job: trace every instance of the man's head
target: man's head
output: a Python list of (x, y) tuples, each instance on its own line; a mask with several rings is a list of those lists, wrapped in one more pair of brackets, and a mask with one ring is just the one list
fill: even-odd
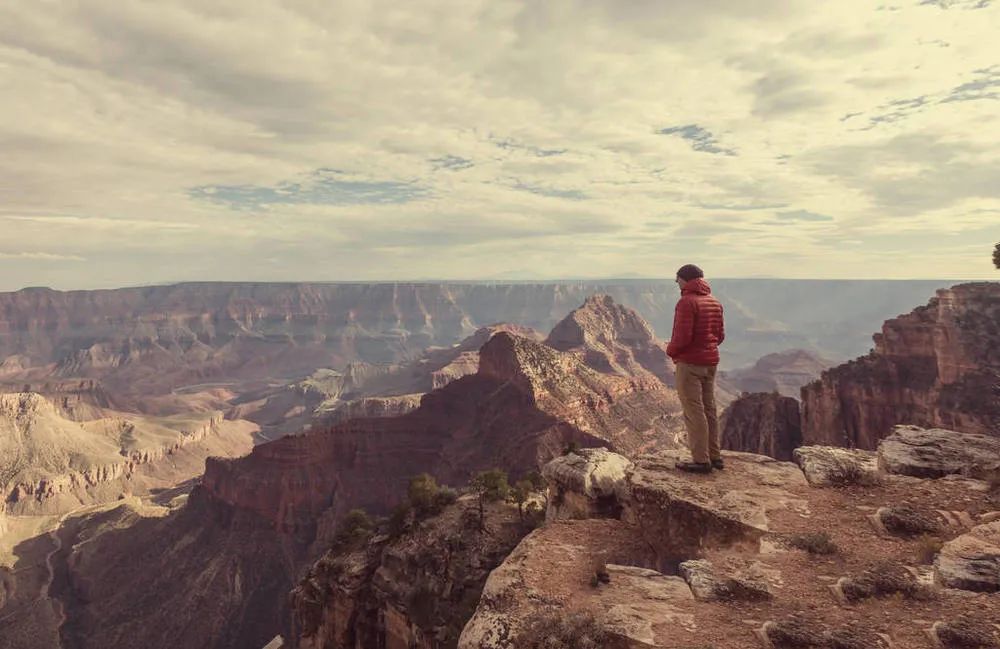
[(687, 264), (678, 269), (676, 276), (676, 283), (682, 288), (689, 282), (696, 279), (705, 277), (703, 271), (697, 266), (693, 264)]

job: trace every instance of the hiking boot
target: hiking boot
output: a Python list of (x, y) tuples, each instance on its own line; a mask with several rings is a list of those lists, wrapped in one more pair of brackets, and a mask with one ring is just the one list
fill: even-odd
[(720, 459), (715, 459), (711, 460), (711, 465), (713, 469), (720, 470), (724, 470), (725, 467), (723, 459), (719, 458)]
[(697, 473), (710, 473), (712, 470), (712, 464), (707, 462), (706, 463), (694, 462), (685, 462), (676, 462), (676, 468), (682, 471)]

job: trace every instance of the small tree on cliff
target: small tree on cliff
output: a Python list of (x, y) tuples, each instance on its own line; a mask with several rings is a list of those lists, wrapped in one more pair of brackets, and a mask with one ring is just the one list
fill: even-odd
[(471, 491), (478, 496), (479, 521), (480, 529), (484, 527), (484, 511), (486, 502), (494, 502), (506, 499), (510, 492), (507, 473), (499, 469), (495, 469), (488, 471), (480, 472), (474, 477), (470, 484)]
[(347, 513), (338, 526), (333, 541), (333, 549), (339, 552), (358, 548), (366, 542), (375, 531), (375, 524), (364, 509), (354, 509)]
[(1000, 270), (1000, 242), (998, 242), (995, 247), (993, 253), (993, 262), (996, 268)]

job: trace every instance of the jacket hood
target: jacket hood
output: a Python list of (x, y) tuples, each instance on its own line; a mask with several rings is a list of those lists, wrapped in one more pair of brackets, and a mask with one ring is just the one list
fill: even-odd
[(711, 294), (711, 288), (708, 282), (703, 278), (697, 278), (690, 281), (685, 284), (682, 290), (682, 294), (687, 294), (691, 293), (701, 295), (707, 295)]

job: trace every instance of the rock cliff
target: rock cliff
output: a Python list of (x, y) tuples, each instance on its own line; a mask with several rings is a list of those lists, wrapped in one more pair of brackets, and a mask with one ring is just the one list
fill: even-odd
[(942, 290), (925, 306), (884, 323), (881, 333), (875, 336), (875, 349), (868, 355), (824, 372), (820, 380), (803, 387), (803, 437), (806, 444), (823, 444), (871, 449), (898, 424), (951, 428), (959, 431), (992, 435), (1000, 435), (1000, 283), (983, 282), (956, 286)]
[(487, 506), (484, 528), (480, 529), (474, 498), (466, 496), (437, 516), (421, 522), (399, 537), (377, 536), (360, 550), (345, 552), (331, 551), (315, 563), (291, 595), (296, 646), (302, 649), (339, 649), (345, 647), (382, 647), (386, 649), (441, 649), (455, 646), (462, 629), (478, 604), (483, 586), (490, 572), (501, 563), (530, 529), (520, 522), (517, 507), (502, 502)]
[(721, 418), (721, 438), (722, 447), (729, 450), (743, 451), (765, 455), (782, 460), (791, 460), (793, 450), (802, 444), (802, 438), (799, 403), (794, 398), (782, 396), (774, 392), (745, 394), (728, 406)]

